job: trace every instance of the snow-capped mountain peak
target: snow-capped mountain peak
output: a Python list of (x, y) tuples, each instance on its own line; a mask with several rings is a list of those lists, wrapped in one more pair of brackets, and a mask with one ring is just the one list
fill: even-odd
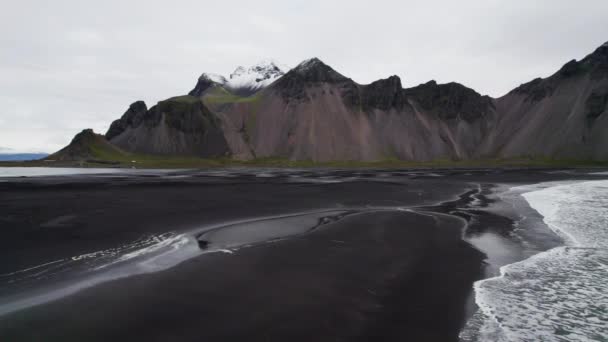
[(271, 60), (263, 60), (248, 68), (245, 68), (241, 66), (237, 67), (228, 80), (224, 85), (228, 89), (235, 93), (243, 95), (249, 95), (269, 85), (287, 72), (289, 68), (281, 64)]
[(230, 74), (230, 79), (236, 78), (240, 76), (241, 76), (247, 72), (247, 71), (244, 67), (240, 66), (238, 66), (233, 73)]
[(227, 78), (221, 75), (210, 73), (204, 73), (200, 76), (199, 81), (194, 89), (189, 93), (194, 96), (200, 96), (213, 85), (218, 85), (223, 87), (236, 95), (248, 96), (266, 87), (285, 74), (290, 68), (284, 65), (271, 60), (263, 60), (247, 68), (239, 65), (232, 74)]

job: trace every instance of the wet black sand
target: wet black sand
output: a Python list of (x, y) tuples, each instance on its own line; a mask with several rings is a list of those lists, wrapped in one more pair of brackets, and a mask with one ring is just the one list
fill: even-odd
[(267, 179), (245, 174), (228, 178), (186, 173), (177, 178), (156, 176), (118, 178), (68, 177), (0, 182), (0, 228), (4, 238), (0, 242), (0, 274), (46, 261), (100, 249), (147, 233), (185, 230), (230, 220), (325, 208), (415, 207), (413, 211), (387, 210), (365, 210), (304, 235), (240, 249), (233, 254), (208, 254), (188, 260), (166, 271), (135, 276), (102, 284), (57, 301), (0, 317), (0, 341), (105, 341), (109, 340), (182, 341), (455, 341), (466, 318), (466, 303), (473, 282), (483, 276), (485, 255), (462, 239), (465, 227), (472, 233), (486, 229), (509, 231), (512, 220), (482, 210), (490, 202), (478, 189), (489, 192), (494, 183), (524, 184), (550, 180), (592, 177), (540, 171), (484, 171), (449, 171), (434, 175), (404, 173), (377, 177), (374, 172), (352, 179), (352, 172), (336, 173), (335, 180), (349, 180), (342, 183), (318, 184), (306, 182), (290, 183), (284, 173)]

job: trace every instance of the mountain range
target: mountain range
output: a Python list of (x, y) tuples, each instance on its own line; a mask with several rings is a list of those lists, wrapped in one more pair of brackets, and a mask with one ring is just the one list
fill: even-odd
[(358, 84), (315, 57), (289, 69), (270, 60), (247, 68), (239, 67), (228, 77), (205, 73), (199, 77), (194, 88), (188, 94), (169, 98), (149, 108), (141, 101), (133, 102), (119, 120), (114, 121), (104, 136), (85, 130), (69, 145), (48, 158), (60, 160), (96, 159), (95, 149), (83, 148), (83, 141), (95, 141), (107, 150), (165, 156), (194, 156), (204, 158), (229, 158), (243, 160), (272, 157), (320, 162), (341, 160), (372, 161), (391, 159), (412, 161), (489, 159), (494, 158), (542, 158), (588, 160), (608, 160), (608, 42), (581, 60), (571, 60), (552, 75), (526, 82), (498, 99), (483, 95), (458, 83), (439, 84), (432, 81), (410, 88), (403, 88), (400, 78), (394, 75), (368, 84)]

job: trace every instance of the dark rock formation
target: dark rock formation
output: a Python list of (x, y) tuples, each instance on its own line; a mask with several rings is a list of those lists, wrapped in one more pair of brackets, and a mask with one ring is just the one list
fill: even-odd
[(592, 79), (597, 80), (608, 78), (608, 42), (598, 48), (591, 54), (587, 56), (579, 63), (583, 65), (584, 69), (590, 73)]
[(199, 78), (194, 88), (187, 94), (190, 96), (200, 97), (201, 96), (207, 91), (212, 88), (219, 85), (218, 84), (218, 83), (214, 81), (206, 74), (202, 74)]
[(392, 76), (388, 78), (376, 81), (364, 87), (362, 92), (361, 101), (361, 105), (364, 110), (367, 110), (375, 108), (383, 110), (388, 110), (392, 108), (399, 110), (403, 109), (407, 102), (406, 96), (402, 86), (400, 78), (397, 76)]
[(143, 115), (138, 114), (133, 117), (137, 119), (119, 134), (112, 137), (109, 141), (127, 151), (150, 154), (164, 154), (189, 155), (203, 157), (217, 157), (229, 155), (229, 150), (221, 128), (221, 124), (215, 114), (211, 113), (198, 97), (188, 95), (168, 99), (159, 103), (151, 108)]
[(591, 93), (587, 100), (585, 104), (586, 108), (586, 114), (589, 119), (597, 119), (601, 114), (605, 112), (607, 107), (608, 101), (608, 88), (601, 89), (597, 89)]
[(282, 97), (286, 100), (299, 100), (306, 99), (305, 88), (309, 86), (317, 85), (323, 83), (329, 84), (348, 83), (354, 83), (352, 80), (340, 74), (317, 58), (312, 58), (301, 63), (296, 67), (288, 72), (275, 82), (272, 87), (274, 91), (279, 91)]
[(359, 85), (352, 82), (344, 82), (340, 88), (341, 94), (345, 104), (355, 109), (359, 109), (366, 112), (377, 109), (386, 111), (392, 109), (401, 110), (406, 106), (407, 102), (404, 91), (402, 87), (400, 78), (397, 76), (392, 76), (388, 78), (376, 81), (368, 85)]
[(219, 122), (216, 116), (208, 110), (206, 106), (199, 99), (188, 96), (173, 98), (159, 102), (156, 106), (152, 107), (144, 119), (144, 124), (150, 127), (154, 127), (160, 124), (163, 117), (165, 123), (168, 127), (184, 133), (199, 133), (204, 134), (209, 129), (219, 128)]
[(416, 102), (423, 108), (434, 113), (440, 118), (444, 120), (461, 119), (471, 122), (483, 117), (493, 108), (492, 99), (487, 96), (483, 96), (471, 89), (457, 83), (438, 84), (434, 81), (433, 81), (411, 88), (405, 90), (405, 96)]
[(138, 126), (142, 122), (145, 115), (147, 111), (147, 107), (144, 101), (137, 101), (130, 105), (129, 109), (125, 112), (121, 118), (112, 122), (109, 129), (105, 135), (106, 139), (110, 140), (115, 137), (119, 135), (123, 132), (130, 127), (134, 127)]

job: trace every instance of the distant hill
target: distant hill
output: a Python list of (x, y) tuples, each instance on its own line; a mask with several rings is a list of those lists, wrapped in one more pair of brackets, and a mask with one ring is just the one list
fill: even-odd
[(0, 153), (0, 161), (22, 161), (37, 160), (42, 159), (48, 156), (48, 154), (44, 153)]
[(72, 140), (70, 144), (61, 150), (49, 156), (47, 160), (62, 161), (112, 160), (126, 155), (128, 154), (115, 146), (109, 143), (103, 135), (95, 134), (92, 129), (85, 129), (76, 135)]

